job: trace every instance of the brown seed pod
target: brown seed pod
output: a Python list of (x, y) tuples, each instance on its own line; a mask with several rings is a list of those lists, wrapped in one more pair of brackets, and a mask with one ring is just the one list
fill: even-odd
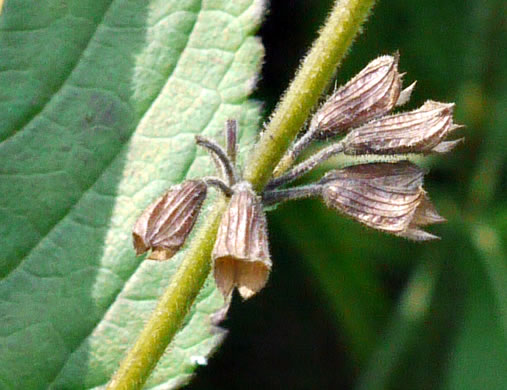
[[(310, 129), (318, 129), (315, 138), (322, 139), (337, 135), (377, 117), (384, 115), (393, 109), (399, 102), (402, 84), (401, 77), (398, 71), (398, 55), (394, 56), (385, 55), (371, 61), (361, 72), (330, 96), (312, 118)], [(401, 103), (406, 102), (414, 85), (403, 91)]]
[(387, 116), (372, 121), (358, 128), (351, 131), (343, 141), (345, 153), (354, 155), (361, 154), (379, 154), (430, 153), (443, 153), (452, 149), (461, 140), (442, 142), (449, 133), (460, 126), (454, 124), (452, 118), (454, 104), (446, 104), (428, 100), (423, 106), (416, 110), (410, 112)]
[(187, 180), (182, 183), (172, 187), (162, 196), (148, 206), (135, 223), (133, 230), (133, 241), (136, 254), (140, 255), (151, 249), (153, 249), (148, 259), (157, 260), (166, 260), (170, 258), (181, 248), (194, 225), (207, 192), (207, 185), (201, 180)]
[(215, 281), (222, 294), (227, 298), (232, 292), (233, 288), (237, 287), (240, 294), (246, 300), (263, 288), (267, 281), (272, 265), (269, 253), (267, 227), (265, 216), (261, 202), (252, 189), (250, 184), (246, 182), (240, 182), (233, 187), (233, 193), (228, 208), (223, 216), (221, 221), (212, 255)]
[(360, 222), (372, 228), (418, 241), (439, 238), (419, 229), (419, 226), (445, 221), (435, 210), (422, 187), (424, 172), (418, 166), (406, 161), (395, 163), (377, 163), (352, 166), (344, 169), (330, 172), (322, 180), (323, 185), (322, 194), (324, 200), (327, 205)]

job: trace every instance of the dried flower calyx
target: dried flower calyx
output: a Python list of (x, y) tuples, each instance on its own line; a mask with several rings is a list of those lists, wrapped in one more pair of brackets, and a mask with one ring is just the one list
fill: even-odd
[(228, 296), (234, 287), (237, 287), (240, 294), (245, 299), (249, 298), (263, 288), (268, 278), (272, 266), (268, 246), (267, 226), (262, 204), (248, 182), (243, 181), (233, 186), (233, 193), (227, 210), (223, 216), (220, 225), (212, 255), (214, 275), (217, 286), (224, 296)]
[(414, 164), (407, 161), (402, 161), (395, 163), (376, 163), (355, 165), (339, 170), (330, 171), (317, 183), (286, 189), (269, 190), (263, 193), (263, 201), (266, 205), (309, 197), (315, 197), (322, 198), (328, 207), (332, 208), (353, 219), (371, 228), (417, 241), (434, 239), (439, 238), (420, 229), (421, 226), (437, 223), (445, 222), (431, 203), (426, 193), (422, 187), (424, 171)]
[(217, 161), (219, 177), (207, 181), (211, 184), (215, 184), (226, 196), (231, 197), (228, 207), (221, 220), (216, 240), (212, 254), (214, 279), (219, 289), (225, 297), (229, 297), (235, 287), (244, 299), (251, 297), (265, 286), (272, 266), (268, 246), (267, 226), (262, 203), (248, 182), (242, 180), (235, 162), (236, 154), (237, 125), (235, 121), (228, 121), (226, 125), (226, 151), (212, 140), (197, 136), (196, 140), (197, 144), (205, 148)]
[(322, 185), (322, 197), (327, 205), (360, 222), (372, 228), (418, 241), (432, 239), (437, 237), (420, 229), (419, 226), (446, 221), (436, 211), (422, 187), (424, 173), (419, 167), (409, 162), (405, 161), (397, 163), (379, 163), (358, 165), (335, 171), (328, 172), (321, 181)]
[(134, 247), (138, 256), (152, 249), (148, 259), (159, 260), (166, 260), (170, 258), (181, 248), (194, 225), (207, 192), (207, 187), (203, 180), (189, 180), (170, 188), (166, 193), (151, 204), (142, 214), (134, 225), (133, 232)]
[(448, 104), (431, 101), (427, 101), (423, 106), (416, 110), (405, 113), (387, 116), (372, 121), (350, 132), (344, 140), (344, 153), (349, 154), (378, 154), (429, 153), (444, 153), (449, 151), (461, 140), (442, 142), (452, 131), (460, 127), (453, 123), (452, 117), (454, 104)]
[(414, 86), (413, 84), (402, 93), (402, 76), (398, 71), (398, 55), (393, 56), (385, 55), (372, 61), (358, 74), (343, 86), (337, 89), (326, 101), (313, 116), (310, 128), (316, 130), (315, 138), (324, 139), (345, 132), (350, 129), (389, 112), (398, 104), (406, 102)]

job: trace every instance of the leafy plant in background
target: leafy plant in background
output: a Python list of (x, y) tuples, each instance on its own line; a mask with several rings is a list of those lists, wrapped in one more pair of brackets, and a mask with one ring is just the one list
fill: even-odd
[[(170, 279), (177, 280), (192, 257), (204, 261), (193, 272), (195, 284), (205, 283), (188, 315), (178, 305), (161, 310), (168, 301), (162, 300), (153, 316), (162, 318), (172, 311), (179, 313), (184, 328), (174, 321), (164, 335), (159, 328), (145, 328), (160, 356), (172, 335), (176, 335), (145, 387), (174, 387), (186, 382), (196, 366), (223, 339), (223, 332), (214, 326), (212, 315), (225, 303), (210, 280), (206, 280), (212, 243), (201, 238), (217, 230), (220, 211), (226, 205), (219, 198), (213, 213), (207, 213), (213, 199), (203, 205), (207, 222), (198, 222), (198, 233), (190, 238), (190, 248), (165, 263), (151, 264), (135, 257), (131, 247), (130, 230), (139, 211), (174, 182), (211, 173), (208, 160), (194, 148), (194, 134), (219, 135), (227, 118), (238, 118), (243, 158), (256, 136), (259, 108), (245, 99), (255, 82), (262, 50), (253, 36), (263, 12), (261, 1), (173, 2), (153, 1), (143, 4), (108, 1), (25, 3), (21, 1), (7, 0), (2, 11), (0, 41), (0, 79), (2, 94), (1, 153), (3, 157), (0, 208), (3, 243), (0, 255), (2, 273), (0, 315), (2, 319), (0, 383), (4, 388), (89, 388), (105, 385), (125, 352), (129, 349)], [(404, 351), (414, 325), (425, 317), (437, 278), (433, 262), (421, 266), (402, 299), (398, 316), (388, 328), (385, 348), (381, 344), (360, 382), (364, 386), (382, 386), (390, 376), (400, 350)], [(254, 152), (254, 161), (272, 145), (271, 156), (263, 160), (264, 168), (245, 172), (258, 189), (269, 179), (270, 173), (321, 92), (372, 3), (344, 2), (357, 8), (350, 25), (340, 24), (343, 42), (317, 82), (299, 91), (310, 104), (293, 117), (274, 119), (269, 126), (286, 129), (277, 141), (268, 140)], [(499, 253), (502, 248), (483, 246), (490, 268), (501, 324), (505, 325), (505, 266)], [(184, 300), (193, 294), (183, 290), (193, 281), (173, 283), (173, 290)], [(478, 227), (476, 242), (481, 246), (492, 230)], [(292, 233), (292, 240), (305, 233), (304, 228)], [(311, 56), (305, 62), (311, 70)], [(324, 42), (332, 48), (332, 39)]]

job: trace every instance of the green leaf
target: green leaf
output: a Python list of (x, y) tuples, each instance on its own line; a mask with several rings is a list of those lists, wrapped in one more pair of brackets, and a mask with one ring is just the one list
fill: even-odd
[[(259, 105), (245, 100), (254, 86), (263, 51), (260, 42), (253, 36), (263, 12), (262, 0), (110, 1), (91, 0), (62, 2), (57, 0), (36, 3), (20, 0), (7, 0), (0, 15), (0, 141), (0, 233), (3, 241), (0, 247), (0, 319), (0, 384), (7, 388), (92, 388), (106, 383), (133, 342), (182, 257), (164, 263), (144, 262), (135, 256), (131, 246), (131, 227), (143, 208), (171, 184), (212, 172), (209, 159), (194, 146), (194, 134), (220, 136), (227, 117), (240, 120), (240, 141), (244, 149), (254, 141), (259, 119)], [(170, 389), (188, 380), (200, 357), (208, 355), (224, 336), (210, 323), (210, 315), (224, 304), (210, 279), (197, 300), (185, 324), (146, 385), (147, 389), (161, 384)]]
[[(371, 354), (369, 361), (362, 370), (356, 388), (361, 390), (376, 389), (397, 388), (390, 385), (393, 375), (399, 366), (403, 356), (414, 342), (420, 335), (422, 326), (428, 319), (431, 302), (434, 297), (437, 282), (440, 271), (439, 266), (430, 260), (426, 260), (417, 265), (400, 298), (396, 309), (392, 315), (383, 335), (379, 338), (376, 351)], [(412, 369), (403, 372), (412, 373)]]
[(501, 252), (495, 230), (489, 226), (478, 224), (472, 232), (471, 240), (476, 246), (478, 253), (477, 260), (482, 261), (466, 281), (469, 293), (464, 304), (464, 311), (450, 356), (444, 389), (452, 390), (465, 389), (505, 389), (507, 385), (507, 317), (505, 312), (507, 303), (506, 294), (507, 279), (506, 266), (506, 257)]
[(462, 324), (456, 337), (456, 343), (451, 353), (445, 386), (443, 388), (448, 390), (469, 389), (504, 389), (507, 385), (507, 372), (506, 368), (507, 356), (507, 341), (501, 328), (494, 319), (497, 313), (490, 295), (486, 288), (478, 284), (476, 290), (467, 303), (466, 312)]
[(507, 257), (503, 251), (500, 235), (497, 230), (481, 221), (471, 226), (471, 241), (474, 243), (478, 253), (478, 257), (484, 270), (484, 279), (490, 290), (495, 304), (494, 306), (497, 311), (494, 316), (503, 331), (504, 341), (507, 341)]

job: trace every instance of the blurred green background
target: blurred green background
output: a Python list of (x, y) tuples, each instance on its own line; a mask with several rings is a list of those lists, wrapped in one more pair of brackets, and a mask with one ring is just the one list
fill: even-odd
[[(314, 200), (283, 205), (268, 215), (274, 267), (267, 289), (245, 304), (236, 298), (224, 326), (229, 330), (229, 337), (206, 366), (199, 369), (190, 389), (396, 389), (507, 389), (507, 110), (507, 41), (506, 26), (507, 2), (499, 0), (463, 0), (409, 2), (402, 0), (379, 1), (338, 74), (337, 83), (342, 84), (378, 55), (400, 51), (400, 70), (406, 72), (405, 86), (417, 79), (417, 87), (407, 108), (415, 108), (428, 99), (456, 103), (455, 122), (466, 125), (459, 133), (467, 140), (449, 155), (425, 159), (422, 165), (430, 169), (425, 186), (438, 210), (450, 222), (428, 229), (443, 239), (430, 243), (414, 243), (369, 230), (330, 211)], [(262, 79), (255, 97), (263, 102), (266, 120), (311, 43), (331, 6), (331, 0), (271, 0), (269, 13), (260, 32), (266, 51)]]

